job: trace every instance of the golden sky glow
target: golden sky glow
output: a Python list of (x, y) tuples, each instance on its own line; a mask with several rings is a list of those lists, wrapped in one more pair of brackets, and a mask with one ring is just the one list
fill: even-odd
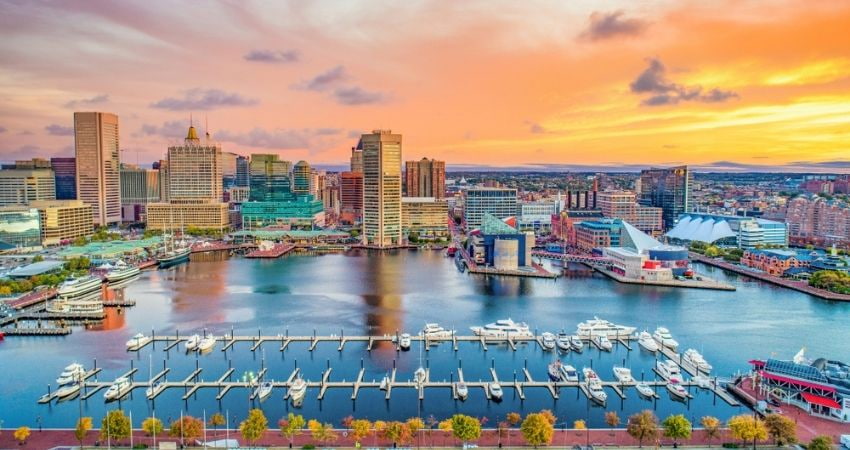
[(454, 165), (515, 166), (553, 165), (626, 166), (679, 163), (744, 170), (752, 165), (847, 172), (850, 152), (850, 46), (847, 39), (850, 5), (847, 1), (659, 1), (399, 2), (339, 1), (246, 3), (80, 2), (0, 2), (0, 160), (73, 154), (72, 111), (101, 110), (120, 114), (124, 161), (147, 163), (163, 156), (166, 146), (184, 134), (190, 112), (202, 126), (206, 114), (214, 138), (227, 150), (242, 154), (276, 152), (288, 159), (323, 164), (343, 164), (359, 132), (388, 127), (404, 135), (404, 158), (435, 157)]

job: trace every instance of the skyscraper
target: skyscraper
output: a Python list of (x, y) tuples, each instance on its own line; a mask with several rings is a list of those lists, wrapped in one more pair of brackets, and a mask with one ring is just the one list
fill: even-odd
[(235, 186), (244, 187), (249, 187), (249, 161), (247, 157), (241, 156), (237, 156), (236, 163), (236, 173)]
[(120, 175), (121, 179), (122, 220), (128, 222), (145, 221), (145, 216), (146, 208), (149, 203), (161, 202), (160, 189), (160, 171), (156, 169), (145, 169), (134, 165), (122, 164)]
[(55, 182), (53, 170), (48, 169), (4, 169), (0, 171), (0, 205), (25, 205), (33, 201), (40, 200), (51, 200), (55, 199)]
[(289, 161), (280, 160), (278, 155), (272, 154), (252, 154), (249, 166), (250, 170), (249, 180), (250, 186), (249, 201), (287, 201), (292, 200), (293, 196), (291, 188), (290, 178), (291, 162)]
[(491, 188), (484, 187), (465, 190), (464, 216), (464, 222), (469, 230), (480, 227), (486, 213), (501, 219), (517, 215), (517, 190), (512, 188)]
[(103, 226), (120, 222), (121, 218), (119, 128), (118, 116), (110, 113), (94, 112), (74, 112), (74, 119), (76, 163), (76, 175), (77, 195), (79, 199), (92, 206), (94, 224)]
[(690, 185), (692, 181), (692, 175), (687, 166), (679, 166), (670, 168), (654, 168), (642, 171), (640, 178), (640, 191), (639, 204), (646, 206), (652, 206), (662, 208), (662, 217), (665, 229), (672, 229), (679, 215), (690, 211), (691, 195)]
[(350, 164), (350, 171), (356, 173), (363, 173), (363, 159), (362, 146), (360, 142), (356, 147), (352, 147), (351, 151)]
[(237, 161), (238, 155), (231, 152), (222, 152), (222, 165), (223, 187), (225, 190), (235, 185), (237, 169)]
[(365, 244), (380, 247), (398, 245), (402, 244), (401, 202), (402, 180), (401, 166), (402, 138), (401, 134), (392, 134), (391, 130), (376, 130), (369, 134), (362, 135), (358, 146), (363, 148), (363, 236)]
[(351, 223), (360, 222), (362, 217), (363, 205), (363, 172), (342, 172), (340, 175), (340, 203), (341, 215), (346, 223)]
[(51, 165), (53, 169), (55, 177), (56, 195), (56, 200), (71, 200), (76, 199), (76, 160), (72, 157), (55, 157), (51, 159)]
[(297, 195), (306, 195), (310, 194), (310, 183), (311, 171), (310, 166), (307, 162), (302, 160), (295, 164), (293, 171), (293, 187), (292, 191)]
[(439, 199), (445, 198), (445, 162), (425, 158), (418, 161), (407, 161), (405, 164), (405, 181), (406, 195), (410, 197), (433, 197)]

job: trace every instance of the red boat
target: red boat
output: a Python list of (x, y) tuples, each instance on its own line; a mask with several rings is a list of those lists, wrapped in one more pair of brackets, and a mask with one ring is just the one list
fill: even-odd
[(3, 341), (5, 337), (5, 334), (2, 332), (0, 332), (0, 341)]

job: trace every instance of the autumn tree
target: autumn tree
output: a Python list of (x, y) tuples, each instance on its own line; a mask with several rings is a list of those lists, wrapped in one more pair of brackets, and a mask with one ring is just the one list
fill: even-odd
[(141, 425), (142, 430), (149, 436), (153, 436), (161, 434), (163, 430), (163, 424), (161, 420), (157, 418), (153, 417), (149, 417), (144, 419)]
[(20, 426), (22, 427), (17, 428), (13, 434), (14, 438), (18, 441), (20, 445), (23, 445), (31, 434), (30, 428), (25, 426)]
[(538, 413), (545, 418), (550, 424), (554, 426), (557, 421), (556, 417), (552, 411), (547, 409), (543, 409)]
[(261, 409), (255, 409), (250, 410), (247, 418), (239, 424), (239, 429), (240, 433), (245, 440), (250, 444), (255, 443), (258, 439), (262, 437), (265, 432), (268, 428), (268, 421)]
[(691, 437), (692, 427), (691, 422), (682, 414), (668, 416), (662, 423), (664, 436), (673, 439), (674, 443), (674, 447), (678, 447), (678, 439), (688, 439)]
[(313, 439), (323, 444), (331, 442), (337, 439), (336, 433), (335, 433), (331, 424), (327, 423), (322, 423), (316, 420), (312, 419), (307, 422), (307, 426), (311, 433)]
[(535, 447), (542, 445), (547, 445), (551, 442), (554, 435), (554, 426), (550, 421), (548, 417), (541, 412), (528, 414), (522, 423), (520, 429), (527, 443)]
[(652, 411), (648, 410), (644, 410), (629, 417), (627, 423), (627, 433), (633, 438), (639, 440), (639, 447), (642, 447), (642, 444), (645, 439), (652, 439), (657, 436), (658, 420)]
[(204, 423), (201, 420), (191, 416), (184, 416), (170, 423), (168, 436), (179, 438), (181, 439), (181, 443), (185, 445), (185, 441), (199, 438), (202, 436)]
[(703, 416), (700, 421), (702, 427), (709, 444), (710, 448), (712, 439), (716, 439), (720, 434), (720, 427), (721, 425), (720, 420), (715, 417), (711, 416)]
[(824, 435), (814, 437), (807, 446), (807, 450), (832, 450), (833, 441), (831, 437)]
[(216, 432), (218, 427), (219, 426), (225, 426), (227, 421), (224, 415), (219, 412), (215, 412), (217, 413), (212, 414), (208, 420), (208, 426), (212, 426)]
[(356, 443), (359, 443), (370, 435), (372, 430), (372, 424), (369, 420), (363, 419), (356, 419), (351, 421), (349, 428), (352, 430), (352, 437)]
[(620, 418), (618, 414), (614, 411), (609, 411), (605, 413), (605, 421), (607, 425), (611, 428), (616, 428), (620, 423)]
[(519, 413), (515, 412), (511, 412), (506, 414), (506, 422), (511, 426), (517, 426), (522, 420), (521, 416)]
[(577, 430), (583, 430), (587, 429), (585, 420), (580, 419), (573, 421), (573, 428)]
[(767, 439), (767, 428), (762, 420), (748, 414), (743, 414), (732, 417), (729, 421), (728, 424), (733, 437), (739, 439), (745, 443), (752, 442), (755, 446), (756, 441)]
[(92, 417), (82, 417), (78, 419), (74, 432), (75, 436), (80, 444), (81, 449), (83, 445), (83, 441), (86, 437), (88, 433), (92, 428)]
[(404, 444), (410, 442), (411, 437), (409, 428), (403, 423), (396, 421), (387, 422), (382, 434), (382, 436), (393, 443), (394, 445), (399, 443)]
[(305, 420), (302, 415), (297, 415), (290, 412), (286, 418), (280, 420), (278, 424), (280, 429), (281, 434), (289, 439), (289, 446), (292, 448), (294, 437), (298, 435), (305, 426)]
[(129, 438), (131, 431), (131, 426), (129, 418), (125, 415), (123, 411), (117, 409), (115, 410), (109, 411), (102, 421), (101, 428), (101, 440), (114, 441)]
[(796, 423), (789, 418), (778, 414), (770, 414), (765, 417), (764, 422), (769, 435), (774, 441), (776, 445), (780, 445), (793, 444), (797, 442), (796, 429)]
[(408, 429), (412, 439), (416, 439), (420, 430), (424, 429), (425, 425), (424, 421), (420, 418), (416, 417), (412, 417), (407, 420), (405, 424)]
[(481, 434), (481, 425), (478, 419), (467, 415), (459, 414), (455, 414), (451, 419), (451, 425), (453, 436), (465, 443), (468, 442), (477, 440)]

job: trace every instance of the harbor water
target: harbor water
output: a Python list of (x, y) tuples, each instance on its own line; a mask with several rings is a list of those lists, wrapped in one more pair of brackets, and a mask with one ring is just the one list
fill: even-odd
[[(449, 342), (423, 350), (416, 342), (408, 352), (397, 352), (391, 343), (378, 344), (369, 352), (365, 342), (348, 342), (340, 353), (337, 343), (321, 343), (310, 353), (308, 343), (293, 343), (282, 353), (279, 343), (269, 342), (253, 353), (249, 342), (238, 343), (223, 353), (221, 341), (209, 355), (185, 354), (182, 344), (166, 353), (162, 341), (128, 353), (124, 343), (137, 332), (165, 335), (202, 333), (248, 335), (332, 335), (382, 335), (400, 332), (417, 333), (426, 322), (437, 322), (468, 336), (470, 327), (506, 318), (527, 322), (535, 332), (574, 332), (578, 322), (597, 317), (651, 331), (665, 325), (684, 349), (695, 348), (714, 366), (713, 376), (726, 377), (748, 369), (749, 358), (789, 358), (804, 346), (808, 355), (850, 361), (846, 335), (850, 337), (850, 303), (833, 303), (700, 265), (699, 272), (737, 287), (735, 292), (625, 285), (582, 271), (555, 280), (472, 275), (459, 272), (452, 260), (435, 251), (403, 251), (386, 253), (352, 251), (345, 254), (315, 255), (292, 254), (276, 260), (232, 258), (223, 253), (193, 255), (191, 263), (146, 272), (136, 281), (112, 295), (136, 301), (136, 307), (109, 310), (103, 325), (85, 329), (79, 326), (67, 337), (10, 337), (0, 344), (2, 426), (72, 427), (81, 413), (98, 421), (110, 409), (120, 408), (132, 414), (136, 425), (153, 414), (166, 421), (187, 413), (198, 417), (220, 411), (229, 415), (231, 426), (245, 418), (249, 407), (262, 407), (272, 424), (291, 411), (336, 424), (348, 415), (373, 419), (405, 419), (412, 416), (444, 418), (457, 412), (488, 418), (493, 425), (509, 412), (555, 411), (560, 427), (585, 418), (590, 426), (603, 427), (605, 411), (617, 411), (622, 419), (642, 409), (654, 409), (660, 418), (676, 412), (696, 420), (707, 414), (725, 419), (745, 409), (730, 406), (707, 390), (692, 388), (689, 402), (674, 401), (662, 388), (657, 401), (643, 399), (631, 388), (622, 400), (610, 389), (606, 406), (595, 405), (576, 388), (563, 388), (557, 400), (544, 388), (526, 388), (524, 402), (508, 387), (501, 403), (487, 401), (482, 389), (471, 388), (466, 402), (453, 401), (450, 389), (427, 389), (421, 403), (415, 389), (394, 388), (388, 401), (378, 389), (361, 389), (356, 400), (351, 400), (351, 389), (330, 388), (322, 401), (317, 400), (318, 389), (310, 389), (302, 407), (297, 410), (283, 400), (285, 389), (276, 389), (265, 402), (250, 401), (247, 389), (232, 389), (221, 401), (216, 400), (218, 389), (203, 388), (185, 402), (183, 388), (169, 388), (150, 402), (141, 387), (121, 401), (104, 405), (102, 391), (89, 398), (42, 405), (37, 402), (65, 366), (74, 361), (103, 368), (96, 379), (109, 381), (135, 367), (135, 381), (144, 381), (168, 366), (168, 381), (180, 381), (200, 366), (199, 380), (215, 381), (230, 367), (234, 367), (233, 381), (267, 367), (267, 379), (284, 381), (297, 365), (306, 380), (319, 382), (322, 372), (331, 366), (331, 381), (355, 380), (362, 364), (366, 381), (379, 380), (397, 366), (397, 381), (412, 379), (417, 366), (428, 366), (431, 381), (456, 379), (459, 365), (467, 381), (490, 380), (492, 366), (502, 381), (524, 380), (524, 366), (538, 382), (546, 379), (546, 366), (557, 356), (534, 343), (517, 346), (490, 345), (485, 352), (478, 343), (460, 342), (456, 353)], [(655, 356), (640, 349), (635, 341), (630, 352), (618, 343), (611, 354), (588, 348), (581, 354), (569, 353), (560, 359), (578, 369), (592, 365), (603, 380), (613, 380), (612, 365), (630, 366), (635, 379), (654, 379)]]

